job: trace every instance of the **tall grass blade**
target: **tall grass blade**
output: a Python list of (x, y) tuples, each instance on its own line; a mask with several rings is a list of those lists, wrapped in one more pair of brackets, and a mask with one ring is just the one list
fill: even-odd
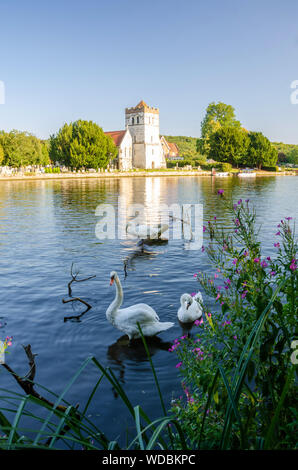
[(272, 448), (272, 443), (274, 435), (275, 430), (278, 423), (279, 418), (281, 410), (285, 400), (290, 384), (293, 379), (294, 375), (294, 370), (296, 369), (292, 366), (289, 372), (281, 394), (280, 399), (275, 410), (275, 412), (270, 424), (268, 431), (266, 435), (264, 445), (264, 449), (267, 450)]

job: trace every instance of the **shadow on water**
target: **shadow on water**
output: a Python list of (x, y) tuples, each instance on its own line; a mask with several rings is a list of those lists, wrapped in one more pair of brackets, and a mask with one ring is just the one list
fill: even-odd
[[(142, 339), (135, 339), (130, 342), (127, 335), (123, 335), (114, 343), (108, 347), (107, 354), (108, 360), (113, 368), (117, 370), (119, 380), (123, 385), (125, 382), (124, 378), (126, 365), (124, 364), (128, 362), (139, 363), (148, 362), (148, 358)], [(172, 345), (170, 342), (164, 341), (157, 336), (152, 337), (147, 337), (146, 341), (150, 356), (154, 356), (159, 350), (168, 351)], [(118, 396), (115, 390), (112, 390), (116, 398)]]

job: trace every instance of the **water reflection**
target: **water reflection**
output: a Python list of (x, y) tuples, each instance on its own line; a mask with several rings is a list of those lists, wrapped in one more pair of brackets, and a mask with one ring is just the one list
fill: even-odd
[[(119, 380), (123, 385), (125, 382), (125, 375), (126, 363), (130, 362), (137, 363), (148, 362), (148, 358), (142, 339), (136, 339), (130, 342), (127, 335), (123, 335), (114, 343), (108, 347), (107, 354), (109, 365), (113, 367), (114, 372), (117, 371)], [(155, 337), (147, 337), (146, 341), (150, 357), (154, 356), (159, 351), (168, 351), (172, 345), (170, 342), (164, 341), (156, 335)]]

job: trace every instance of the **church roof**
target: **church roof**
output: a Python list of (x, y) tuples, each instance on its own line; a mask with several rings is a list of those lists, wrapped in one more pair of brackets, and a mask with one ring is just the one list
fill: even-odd
[(136, 106), (136, 108), (139, 108), (148, 107), (148, 106), (142, 99)]
[(125, 135), (126, 131), (127, 130), (122, 130), (120, 131), (113, 131), (105, 132), (105, 134), (110, 136), (114, 142), (117, 147), (119, 147), (120, 146), (123, 139)]
[(167, 142), (170, 148), (170, 151), (177, 154), (177, 155), (179, 154), (179, 150), (176, 144), (175, 143)]

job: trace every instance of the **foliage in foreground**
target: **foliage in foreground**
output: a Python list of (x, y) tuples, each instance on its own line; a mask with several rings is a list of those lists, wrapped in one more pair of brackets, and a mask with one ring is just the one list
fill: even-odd
[(207, 251), (214, 268), (213, 276), (208, 276), (200, 272), (195, 275), (208, 298), (219, 304), (220, 312), (213, 313), (211, 308), (204, 307), (204, 321), (197, 321), (199, 331), (194, 339), (185, 337), (175, 342), (174, 346), (180, 361), (177, 365), (184, 378), (183, 385), (186, 397), (186, 404), (180, 399), (174, 403), (173, 410), (185, 434), (195, 447), (203, 448), (237, 448), (241, 449), (260, 448), (297, 448), (297, 389), (295, 381), (295, 367), (292, 348), (293, 340), (298, 337), (297, 319), (298, 307), (297, 245), (290, 217), (282, 220), (278, 226), (273, 250), (278, 253), (263, 259), (255, 227), (256, 214), (248, 202), (239, 201), (230, 207), (234, 229), (229, 233), (217, 227), (216, 216), (203, 230), (210, 235), (210, 244)]

